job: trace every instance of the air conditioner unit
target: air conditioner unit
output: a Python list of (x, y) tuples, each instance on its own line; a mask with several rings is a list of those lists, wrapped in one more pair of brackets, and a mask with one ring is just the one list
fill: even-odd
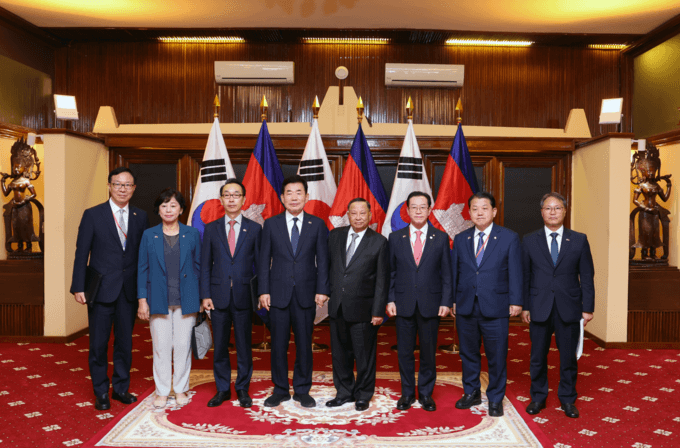
[(436, 87), (455, 88), (463, 86), (464, 76), (464, 65), (424, 64), (408, 64), (386, 63), (385, 72), (385, 86)]
[(215, 61), (215, 81), (219, 84), (294, 84), (294, 62), (290, 61)]

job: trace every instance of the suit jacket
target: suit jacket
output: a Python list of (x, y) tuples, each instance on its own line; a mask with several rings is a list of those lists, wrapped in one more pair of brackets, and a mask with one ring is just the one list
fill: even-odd
[(271, 306), (284, 309), (290, 302), (294, 286), (300, 304), (304, 309), (314, 306), (315, 294), (330, 294), (328, 275), (328, 229), (322, 219), (304, 212), (297, 250), (294, 255), (287, 227), (284, 212), (266, 220), (263, 227), (258, 265), (258, 284), (259, 294), (271, 294)]
[(457, 314), (466, 315), (472, 315), (475, 297), (478, 298), (481, 313), (488, 318), (509, 317), (509, 305), (523, 306), (522, 291), (522, 275), (520, 242), (517, 234), (509, 229), (494, 224), (486, 246), (480, 266), (477, 266), (474, 248), (474, 227), (457, 234), (454, 239), (452, 254), (452, 262), (454, 293), (454, 300)]
[(233, 257), (229, 248), (225, 224), (226, 216), (208, 224), (205, 228), (203, 238), (201, 272), (201, 298), (211, 298), (216, 307), (222, 309), (228, 308), (230, 303), (230, 289), (233, 289), (234, 303), (237, 309), (243, 310), (252, 308), (250, 281), (256, 272), (257, 258), (260, 248), (261, 226), (255, 222), (242, 216), (239, 232)]
[[(150, 309), (150, 314), (168, 314), (168, 294), (167, 283), (168, 279), (164, 254), (164, 239), (162, 223), (146, 230), (143, 234), (139, 251), (138, 274), (138, 298), (146, 298)], [(201, 249), (200, 234), (197, 229), (179, 223), (180, 231), (179, 235), (180, 253), (180, 301), (183, 314), (189, 314), (198, 312), (200, 308), (199, 289), (199, 280), (201, 261)]]
[(564, 322), (579, 322), (583, 312), (593, 313), (594, 309), (594, 266), (589, 244), (586, 235), (566, 228), (563, 233), (557, 263), (553, 264), (544, 228), (525, 236), (522, 243), (522, 261), (524, 273), (524, 292), (525, 308), (530, 312), (532, 321), (543, 322), (550, 316), (553, 305), (557, 306), (558, 313)]
[(452, 307), (452, 281), (451, 274), (448, 235), (429, 224), (420, 263), (416, 265), (410, 241), (409, 226), (389, 234), (389, 240), (391, 280), (388, 300), (395, 303), (397, 310), (397, 315), (407, 317), (413, 316), (417, 304), (420, 314), (424, 317), (434, 317), (438, 315), (440, 306)]
[(122, 290), (124, 290), (128, 301), (137, 301), (137, 276), (138, 254), (142, 234), (149, 226), (146, 212), (130, 205), (129, 210), (126, 246), (123, 250), (111, 207), (108, 201), (99, 205), (85, 210), (79, 226), (76, 247), (71, 288), (71, 294), (85, 291), (85, 283), (86, 271), (89, 257), (89, 265), (103, 276), (94, 302), (110, 303), (116, 300)]
[(382, 317), (384, 313), (389, 289), (389, 259), (387, 239), (380, 234), (368, 228), (357, 247), (349, 264), (346, 263), (346, 254), (347, 242), (350, 226), (332, 229), (329, 239), (330, 265), (330, 291), (329, 314), (332, 318), (336, 318), (340, 307), (342, 307), (342, 317), (349, 322), (370, 322), (373, 316)]

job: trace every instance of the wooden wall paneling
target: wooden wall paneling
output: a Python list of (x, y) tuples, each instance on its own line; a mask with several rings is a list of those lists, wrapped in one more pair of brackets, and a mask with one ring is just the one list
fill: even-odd
[(42, 336), (44, 333), (44, 305), (13, 304), (7, 303), (0, 303), (0, 336)]
[(627, 340), (629, 343), (634, 342), (680, 342), (680, 311), (628, 311), (628, 329)]

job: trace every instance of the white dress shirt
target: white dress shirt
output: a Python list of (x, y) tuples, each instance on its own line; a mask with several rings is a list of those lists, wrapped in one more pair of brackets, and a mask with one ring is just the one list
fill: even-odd
[(352, 235), (355, 234), (359, 236), (356, 239), (355, 248), (355, 252), (358, 247), (361, 241), (367, 230), (367, 228), (362, 231), (358, 233), (354, 231), (354, 230), (350, 225), (346, 246), (346, 251), (348, 250), (352, 241)]
[[(474, 240), (474, 250), (475, 256), (476, 256), (479, 249), (478, 247), (479, 243), (479, 234), (482, 232), (477, 228), (475, 227), (473, 242)], [(493, 226), (493, 222), (483, 231), (484, 233), (484, 241), (488, 243), (488, 238), (490, 237)]]
[[(122, 228), (126, 228), (126, 233), (129, 228), (129, 203), (125, 205), (125, 207), (121, 208), (115, 204), (113, 200), (109, 198), (109, 203), (111, 207), (116, 223), (116, 229), (119, 236), (122, 234)], [(120, 217), (120, 210), (124, 210), (123, 217), (123, 222), (121, 222)], [(127, 235), (124, 235), (125, 239), (127, 239)], [(120, 229), (119, 225), (122, 227)], [(122, 248), (125, 249), (125, 247)]]
[(294, 216), (286, 210), (285, 215), (287, 228), (289, 236), (289, 241), (292, 237), (292, 230), (294, 223), (293, 218), (298, 218), (297, 225), (299, 235), (301, 235), (302, 222), (304, 218), (304, 211), (298, 215)]
[(426, 241), (428, 228), (428, 223), (426, 222), (424, 226), (420, 229), (416, 229), (412, 224), (409, 224), (410, 244), (411, 244), (412, 252), (414, 252), (414, 246), (416, 239), (416, 231), (420, 231), (422, 232), (420, 236), (423, 252)]
[[(240, 231), (242, 219), (242, 215), (241, 213), (233, 220), (237, 221), (234, 224), (234, 243), (236, 246)], [(232, 219), (227, 215), (225, 215), (225, 226), (227, 238), (228, 238), (229, 232), (231, 227), (230, 222)]]
[(564, 227), (562, 226), (557, 230), (555, 231), (551, 230), (545, 226), (544, 225), (544, 230), (545, 230), (548, 248), (549, 252), (551, 249), (552, 239), (551, 233), (555, 232), (559, 234), (556, 238), (558, 246), (558, 254), (561, 248), (561, 243), (564, 230)]

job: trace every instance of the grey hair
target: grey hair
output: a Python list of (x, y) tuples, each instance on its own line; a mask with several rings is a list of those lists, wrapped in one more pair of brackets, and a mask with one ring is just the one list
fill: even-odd
[(541, 199), (540, 204), (540, 208), (543, 208), (544, 204), (545, 201), (550, 198), (554, 198), (561, 201), (562, 202), (565, 209), (566, 209), (568, 205), (567, 202), (566, 198), (560, 194), (556, 192), (552, 192), (544, 195)]

